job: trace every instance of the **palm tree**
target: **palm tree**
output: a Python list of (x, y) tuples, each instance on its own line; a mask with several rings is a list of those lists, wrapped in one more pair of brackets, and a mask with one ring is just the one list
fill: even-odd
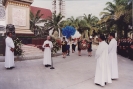
[(67, 26), (72, 26), (76, 29), (81, 33), (84, 38), (85, 36), (85, 32), (88, 28), (87, 27), (87, 23), (83, 18), (82, 20), (82, 16), (75, 18), (72, 16), (69, 18), (67, 18), (66, 23), (67, 23), (66, 26), (69, 25)]
[(70, 26), (72, 26), (79, 31), (82, 35), (82, 37), (83, 37), (87, 38), (89, 34), (90, 35), (91, 34), (92, 36), (93, 30), (96, 30), (97, 32), (97, 26), (96, 26), (99, 19), (97, 17), (93, 16), (90, 14), (87, 16), (84, 14), (84, 16), (80, 16), (76, 18), (75, 19), (72, 15), (70, 18), (68, 18), (65, 20), (61, 22), (61, 27)]
[(96, 16), (92, 16), (92, 14), (88, 14), (88, 17), (85, 13), (83, 17), (83, 18), (87, 23), (87, 28), (89, 28), (88, 32), (89, 30), (89, 35), (93, 35), (93, 31), (97, 31), (96, 32), (98, 31), (97, 24), (99, 20)]
[(38, 24), (45, 22), (45, 20), (40, 18), (44, 15), (39, 13), (42, 11), (39, 10), (35, 13), (37, 14), (32, 14), (34, 13), (30, 12), (30, 28), (34, 33), (36, 29), (38, 33), (39, 32), (42, 32), (39, 30), (42, 30), (42, 27), (37, 25)]
[(46, 21), (44, 25), (46, 28), (47, 26), (47, 30), (52, 30), (53, 28), (53, 32), (52, 35), (55, 31), (59, 32), (60, 28), (60, 26), (61, 22), (64, 17), (65, 16), (63, 16), (59, 13), (58, 15), (54, 14), (53, 13), (52, 17), (49, 17)]
[(72, 16), (69, 18), (68, 17), (66, 21), (69, 23), (67, 25), (75, 27), (76, 30), (77, 28), (78, 30), (80, 21), (79, 17), (75, 18)]
[(103, 15), (103, 18), (101, 19), (101, 23), (106, 23), (110, 29), (113, 25), (117, 24), (115, 25), (117, 25), (116, 27), (118, 32), (122, 34), (122, 31), (124, 31), (124, 37), (127, 37), (128, 27), (128, 25), (132, 23), (131, 18), (132, 20), (132, 2), (129, 2), (129, 0), (114, 0), (114, 3), (110, 2), (108, 2), (106, 3), (107, 7), (103, 9), (107, 11), (103, 12), (101, 12), (101, 15)]

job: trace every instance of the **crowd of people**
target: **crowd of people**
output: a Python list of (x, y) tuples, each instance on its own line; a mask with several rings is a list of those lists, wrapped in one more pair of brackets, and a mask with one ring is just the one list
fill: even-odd
[(129, 38), (120, 38), (122, 39), (118, 39), (117, 44), (117, 53), (122, 56), (130, 59), (133, 61), (133, 39)]
[(66, 56), (70, 56), (70, 46), (72, 48), (72, 52), (73, 54), (76, 50), (76, 47), (77, 45), (78, 55), (81, 56), (81, 50), (87, 50), (88, 54), (88, 56), (92, 57), (90, 56), (92, 56), (91, 51), (92, 53), (92, 39), (90, 38), (89, 37), (88, 41), (84, 39), (81, 40), (81, 38), (76, 38), (71, 40), (69, 39), (66, 40), (65, 36), (64, 38), (63, 36), (62, 45), (62, 50), (63, 58), (66, 58)]
[[(107, 82), (108, 83), (112, 83), (113, 78), (114, 79), (118, 79), (119, 78), (118, 73), (117, 53), (125, 57), (127, 57), (131, 59), (132, 61), (133, 55), (133, 41), (131, 38), (125, 39), (120, 39), (117, 41), (116, 41), (114, 33), (110, 33), (108, 37), (109, 41), (110, 41), (108, 45), (106, 41), (105, 40), (105, 36), (101, 34), (98, 38), (99, 44), (98, 48), (97, 49), (95, 54), (95, 58), (97, 61), (96, 65), (96, 69), (94, 83), (101, 86), (105, 86)], [(68, 39), (67, 41), (65, 37), (63, 37), (63, 39), (61, 43), (62, 47), (63, 58), (70, 55), (70, 47), (72, 47), (72, 52), (73, 54), (76, 50), (76, 47), (77, 45), (78, 55), (81, 56), (81, 50), (85, 50), (88, 52), (88, 56), (90, 57), (92, 56), (91, 51), (92, 53), (92, 39), (89, 38), (88, 40), (84, 39), (81, 40), (80, 38), (76, 39), (69, 40), (71, 39)], [(12, 33), (8, 32), (10, 33), (7, 33), (7, 37), (5, 41), (6, 43), (5, 63), (5, 67), (8, 69), (11, 69), (15, 67), (14, 60), (14, 51), (15, 47), (12, 38)], [(42, 46), (44, 49), (44, 55), (45, 55), (43, 59), (43, 65), (45, 65), (45, 67), (48, 67), (52, 65), (51, 56), (51, 49), (53, 48), (53, 44), (50, 40), (50, 36), (47, 36), (47, 39)]]

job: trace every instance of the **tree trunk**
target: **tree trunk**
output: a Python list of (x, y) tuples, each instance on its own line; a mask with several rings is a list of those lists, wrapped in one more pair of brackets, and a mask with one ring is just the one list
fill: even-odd
[(125, 24), (124, 29), (124, 38), (127, 38), (128, 36), (128, 26), (129, 25)]
[(120, 22), (115, 23), (117, 24), (117, 33), (118, 39), (122, 37), (123, 36), (122, 32), (123, 30), (121, 25)]
[(119, 30), (118, 28), (117, 33), (117, 37), (118, 39), (122, 37), (122, 30)]
[(126, 28), (124, 31), (124, 38), (127, 38), (128, 36), (128, 34), (127, 36), (128, 32)]

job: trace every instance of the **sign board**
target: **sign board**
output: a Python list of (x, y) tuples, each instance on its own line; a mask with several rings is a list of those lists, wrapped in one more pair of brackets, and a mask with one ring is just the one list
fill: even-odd
[(18, 26), (26, 26), (26, 10), (25, 9), (13, 8), (12, 15), (13, 21), (12, 19), (13, 23), (12, 21), (13, 25)]

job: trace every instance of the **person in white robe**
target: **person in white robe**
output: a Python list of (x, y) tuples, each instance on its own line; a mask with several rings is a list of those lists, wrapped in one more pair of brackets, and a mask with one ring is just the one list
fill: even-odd
[(108, 44), (104, 41), (105, 39), (104, 35), (100, 35), (99, 39), (98, 37), (99, 41), (99, 45), (98, 48), (96, 52), (95, 59), (97, 60), (96, 69), (94, 83), (98, 85), (105, 86), (106, 83), (112, 83), (111, 76), (111, 74), (109, 66), (109, 60), (108, 56), (109, 58), (108, 53)]
[(109, 44), (109, 53), (108, 51), (109, 55), (109, 59), (111, 74), (111, 78), (114, 79), (118, 79), (118, 68), (117, 55), (117, 41), (115, 39), (115, 34), (114, 33), (110, 33), (109, 36), (110, 43)]
[(46, 67), (52, 66), (51, 65), (51, 49), (53, 48), (53, 44), (50, 40), (50, 36), (47, 36), (47, 40), (45, 41), (44, 42), (42, 47), (44, 48), (44, 54), (43, 63), (45, 66)]
[(6, 47), (5, 52), (5, 68), (10, 69), (15, 67), (14, 60), (14, 47), (15, 49), (14, 43), (11, 37), (12, 37), (12, 33), (8, 32), (7, 35), (6, 39), (5, 40)]

